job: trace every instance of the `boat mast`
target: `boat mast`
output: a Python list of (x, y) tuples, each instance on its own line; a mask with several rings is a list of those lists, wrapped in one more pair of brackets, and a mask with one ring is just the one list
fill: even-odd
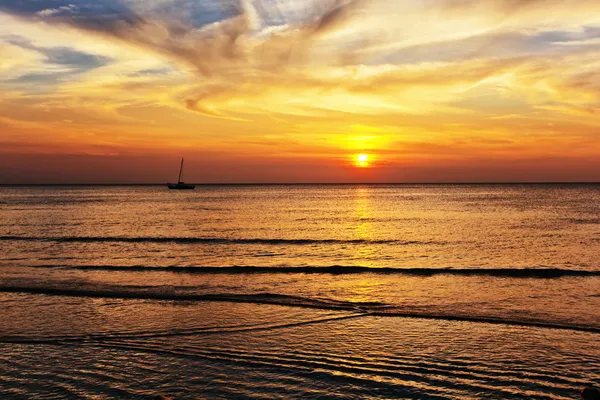
[(181, 180), (183, 165), (184, 159), (182, 158), (180, 169), (180, 171), (178, 179), (178, 183), (182, 183)]

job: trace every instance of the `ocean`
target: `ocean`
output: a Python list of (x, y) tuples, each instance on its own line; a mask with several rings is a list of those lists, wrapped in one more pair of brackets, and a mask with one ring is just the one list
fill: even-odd
[(485, 399), (576, 399), (584, 386), (600, 386), (600, 184), (470, 185), (206, 185), (191, 191), (169, 191), (165, 186), (0, 186), (0, 397), (4, 399), (148, 399), (158, 394), (177, 399)]

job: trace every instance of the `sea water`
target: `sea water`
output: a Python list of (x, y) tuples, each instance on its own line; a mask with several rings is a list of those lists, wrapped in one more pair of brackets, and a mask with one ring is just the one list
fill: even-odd
[(582, 387), (600, 384), (600, 185), (521, 185), (313, 185), (199, 186), (193, 191), (170, 191), (161, 186), (94, 186), (0, 187), (0, 392), (3, 398), (149, 398), (158, 393), (180, 399), (213, 398), (517, 398), (576, 399)]

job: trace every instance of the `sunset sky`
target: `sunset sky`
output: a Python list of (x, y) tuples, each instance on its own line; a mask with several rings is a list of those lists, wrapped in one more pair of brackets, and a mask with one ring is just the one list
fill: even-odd
[(201, 183), (331, 182), (600, 181), (600, 0), (245, 0), (0, 0), (0, 183), (157, 183), (176, 180), (180, 157), (186, 157), (186, 181)]

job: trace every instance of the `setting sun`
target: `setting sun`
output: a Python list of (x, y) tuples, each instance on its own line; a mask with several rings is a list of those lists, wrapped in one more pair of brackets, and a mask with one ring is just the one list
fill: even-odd
[(365, 154), (359, 154), (355, 156), (356, 162), (356, 166), (363, 168), (369, 166), (369, 155)]

